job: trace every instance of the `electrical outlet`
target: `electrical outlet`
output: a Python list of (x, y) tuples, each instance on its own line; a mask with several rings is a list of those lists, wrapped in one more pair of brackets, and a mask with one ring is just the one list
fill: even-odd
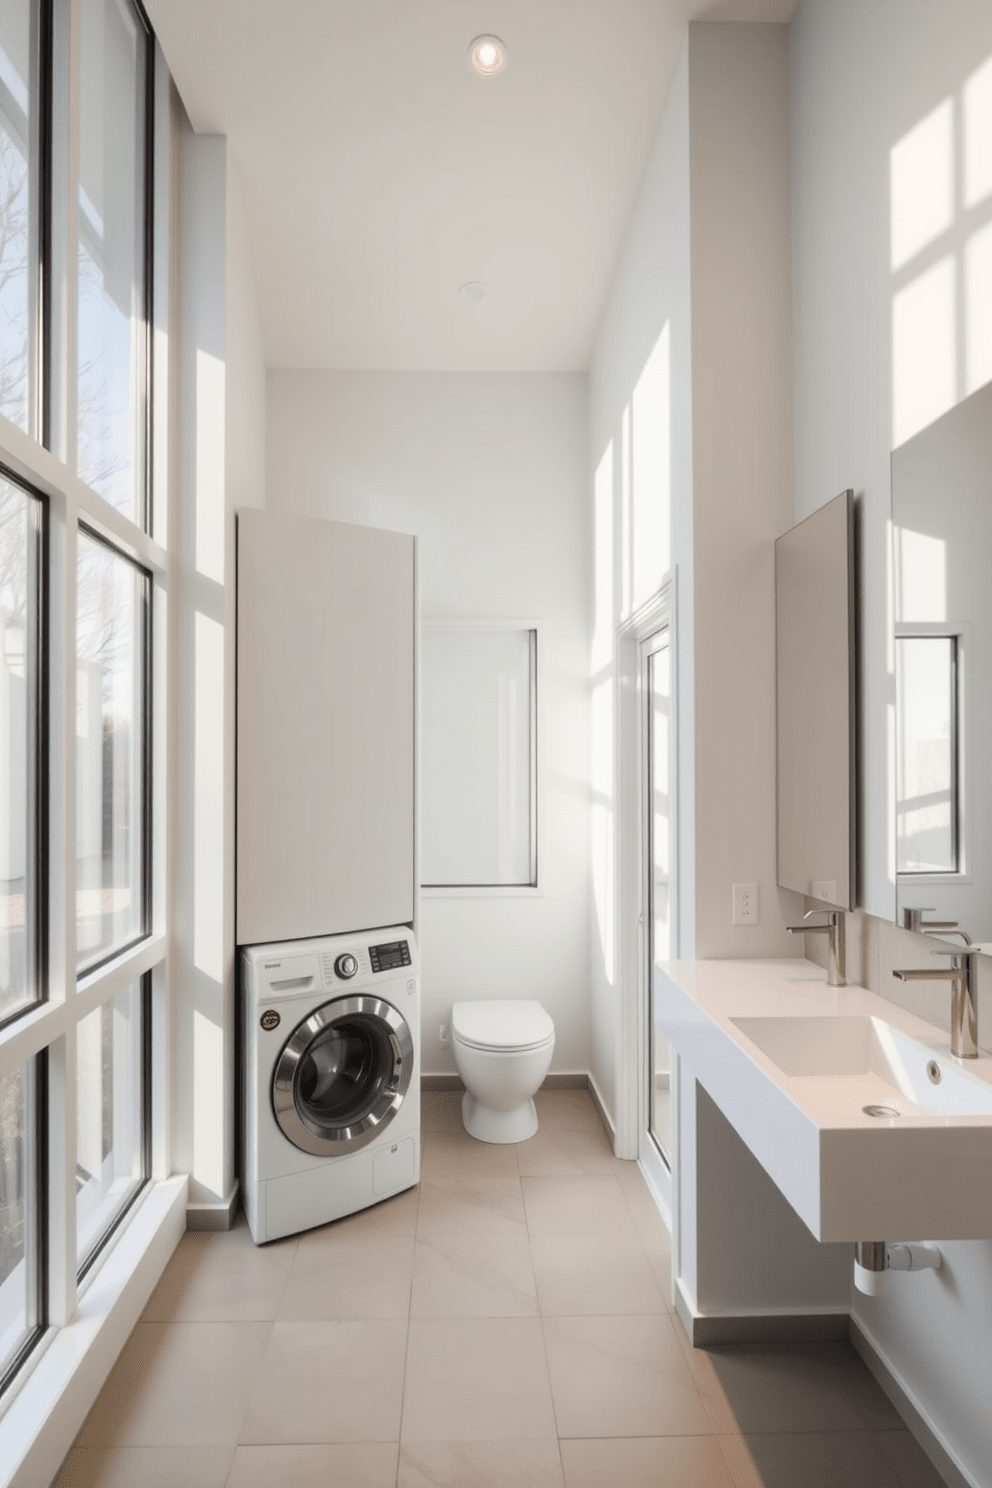
[(439, 1046), (445, 1048), (450, 1047), (450, 1036), (448, 1024), (441, 1024), (439, 1030)]
[(733, 887), (732, 910), (732, 925), (757, 925), (759, 921), (758, 888), (757, 883), (734, 883)]
[(834, 905), (837, 903), (837, 890), (836, 881), (813, 881), (811, 897), (818, 900)]

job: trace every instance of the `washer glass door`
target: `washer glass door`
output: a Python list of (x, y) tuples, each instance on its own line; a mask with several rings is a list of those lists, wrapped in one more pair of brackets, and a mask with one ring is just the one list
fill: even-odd
[(282, 1131), (294, 1145), (314, 1155), (336, 1155), (361, 1148), (374, 1139), (395, 1116), (409, 1087), (413, 1069), (413, 1041), (409, 1025), (395, 1007), (377, 997), (357, 995), (325, 1003), (296, 1028), (278, 1058), (273, 1077), (273, 1109)]

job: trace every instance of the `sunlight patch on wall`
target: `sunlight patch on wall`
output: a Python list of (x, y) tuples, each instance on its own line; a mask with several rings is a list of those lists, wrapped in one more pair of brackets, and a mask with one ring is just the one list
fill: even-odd
[(614, 613), (613, 476), (614, 446), (611, 439), (598, 465), (594, 480), (594, 625), (591, 652), (592, 672), (594, 676), (611, 662), (613, 653)]
[(948, 98), (892, 147), (890, 158), (890, 205), (891, 269), (898, 269), (951, 225), (954, 211), (953, 182), (953, 104)]
[[(967, 393), (972, 393), (992, 379), (992, 222), (972, 235), (967, 245), (965, 266), (967, 311), (965, 335), (966, 377)], [(988, 125), (992, 131), (992, 118)]]
[(941, 624), (947, 622), (947, 545), (943, 539), (897, 526), (893, 527), (895, 563), (895, 621), (901, 624)]
[(193, 1132), (193, 1176), (214, 1194), (223, 1194), (225, 1186), (224, 1159), (225, 1106), (227, 1091), (224, 1076), (225, 1066), (222, 1029), (198, 1010), (194, 1015), (193, 1036), (194, 1089)]
[(217, 358), (198, 348), (196, 356), (196, 567), (199, 573), (219, 583), (225, 582), (225, 365)]
[(596, 923), (602, 948), (604, 975), (611, 986), (615, 979), (615, 902), (614, 887), (615, 865), (615, 816), (613, 794), (613, 683), (611, 675), (593, 688), (591, 704), (592, 746), (592, 806), (591, 819), (593, 890)]
[(947, 256), (894, 295), (892, 311), (892, 446), (898, 446), (953, 406), (956, 396), (956, 347), (955, 320), (956, 266), (953, 257)]
[(621, 541), (620, 546), (621, 576), (621, 617), (629, 616), (632, 608), (633, 585), (632, 576), (633, 527), (632, 472), (631, 444), (632, 440), (632, 422), (631, 407), (628, 402), (623, 411), (621, 434), (621, 467), (619, 499), (621, 514)]
[(656, 593), (670, 565), (671, 481), (670, 329), (667, 321), (655, 344), (634, 390), (632, 400), (632, 503), (633, 509), (632, 610)]
[(224, 632), (221, 624), (198, 612), (195, 622), (194, 826), (193, 878), (194, 962), (198, 969), (221, 985), (223, 980), (224, 914), (223, 895), (224, 811)]
[(968, 80), (963, 90), (964, 205), (970, 209), (992, 195), (992, 56)]

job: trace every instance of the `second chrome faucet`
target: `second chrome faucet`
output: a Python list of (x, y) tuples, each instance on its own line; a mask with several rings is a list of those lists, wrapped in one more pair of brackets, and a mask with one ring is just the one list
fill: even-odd
[[(790, 933), (808, 934), (813, 933), (822, 933), (828, 935), (828, 952), (827, 985), (832, 986), (846, 986), (846, 958), (845, 919), (844, 912), (840, 910), (821, 911), (813, 909), (806, 912), (803, 925), (787, 926)], [(809, 925), (804, 922), (811, 916), (823, 912), (827, 918), (821, 923)]]

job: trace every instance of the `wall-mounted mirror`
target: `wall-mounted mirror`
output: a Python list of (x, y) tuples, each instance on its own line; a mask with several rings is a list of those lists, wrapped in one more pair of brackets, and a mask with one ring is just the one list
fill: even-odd
[(853, 492), (846, 491), (776, 540), (778, 801), (778, 884), (828, 904), (850, 910), (857, 902), (856, 866), (857, 860), (855, 511)]
[(992, 387), (986, 385), (892, 454), (893, 560), (896, 782), (896, 875), (899, 922), (915, 929), (936, 923), (977, 943), (992, 942), (992, 771), (987, 763), (992, 727)]

